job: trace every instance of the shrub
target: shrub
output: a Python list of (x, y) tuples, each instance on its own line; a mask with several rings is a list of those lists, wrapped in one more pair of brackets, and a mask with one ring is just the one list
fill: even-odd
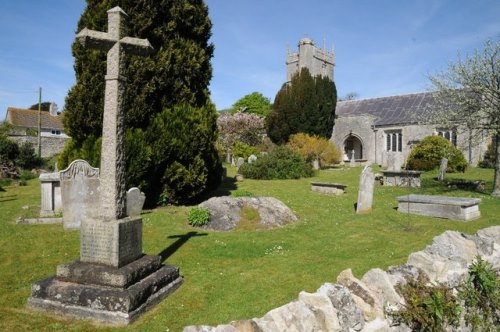
[(418, 143), (412, 150), (408, 158), (406, 168), (412, 170), (417, 170), (428, 171), (439, 167), (442, 158), (448, 158), (448, 163), (447, 172), (458, 172), (456, 171), (464, 172), (467, 166), (467, 162), (464, 157), (461, 151), (455, 147), (446, 139), (437, 135), (435, 136), (428, 136)]
[(17, 143), (3, 136), (0, 136), (0, 162), (13, 161), (16, 159), (19, 153), (19, 147)]
[(304, 133), (299, 133), (291, 136), (287, 145), (301, 156), (305, 161), (311, 162), (318, 159), (321, 165), (337, 163), (340, 161), (341, 155), (340, 150), (328, 140), (328, 139), (316, 136), (312, 136)]
[(249, 156), (253, 154), (255, 155), (258, 153), (258, 149), (255, 147), (246, 144), (240, 141), (237, 141), (234, 146), (232, 152), (235, 157), (241, 157), (246, 160), (247, 160)]
[(443, 285), (429, 285), (429, 279), (422, 274), (420, 274), (417, 280), (409, 279), (405, 285), (397, 285), (396, 289), (404, 299), (405, 303), (402, 309), (389, 313), (397, 323), (404, 323), (410, 327), (413, 331), (444, 331), (446, 326), (458, 326), (460, 317), (461, 309), (451, 289)]
[(33, 146), (30, 142), (26, 141), (21, 145), (19, 149), (19, 153), (16, 160), (16, 164), (23, 169), (31, 169), (42, 166), (42, 159), (36, 155)]
[(482, 168), (494, 168), (496, 159), (496, 148), (494, 142), (491, 142), (488, 146), (487, 150), (482, 161), (479, 162), (478, 166)]
[(459, 288), (458, 297), (464, 301), (465, 313), (465, 318), (466, 324), (471, 326), (473, 331), (495, 331), (495, 327), (500, 326), (500, 281), (491, 267), (489, 263), (483, 260), (478, 256), (475, 262), (469, 268), (469, 274), (468, 278)]
[(199, 207), (195, 207), (190, 210), (188, 216), (188, 223), (194, 227), (198, 227), (202, 226), (206, 224), (210, 221), (210, 210), (206, 208)]
[(287, 147), (283, 146), (276, 148), (267, 155), (261, 157), (251, 164), (245, 163), (240, 168), (240, 172), (244, 177), (252, 179), (263, 179), (267, 180), (272, 179), (296, 179), (304, 177), (310, 177), (314, 175), (311, 165), (303, 160), (298, 154)]

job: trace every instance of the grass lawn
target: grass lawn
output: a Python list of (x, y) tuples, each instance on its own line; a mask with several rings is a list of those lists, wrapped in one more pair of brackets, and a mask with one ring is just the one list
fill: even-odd
[[(472, 169), (463, 174), (450, 174), (447, 178), (468, 179), (481, 179), (486, 181), (485, 193), (449, 189), (433, 180), (437, 172), (424, 173), (421, 188), (375, 187), (374, 208), (372, 214), (356, 215), (354, 210), (361, 167), (320, 171), (316, 177), (307, 179), (266, 181), (246, 180), (240, 182), (226, 181), (216, 193), (242, 191), (252, 192), (255, 196), (272, 196), (281, 200), (296, 212), (300, 222), (275, 230), (219, 232), (194, 229), (187, 224), (188, 207), (165, 207), (143, 214), (143, 251), (148, 254), (161, 254), (166, 258), (165, 263), (179, 266), (185, 281), (176, 292), (128, 327), (120, 327), (119, 331), (181, 331), (185, 325), (226, 323), (232, 320), (261, 317), (269, 310), (294, 300), (301, 290), (313, 292), (326, 282), (335, 282), (339, 272), (351, 267), (356, 277), (360, 277), (371, 268), (405, 263), (410, 252), (423, 249), (437, 235), (447, 230), (473, 233), (482, 228), (499, 224), (500, 199), (491, 197), (493, 170)], [(27, 310), (26, 305), (32, 282), (54, 275), (58, 264), (79, 258), (79, 231), (64, 231), (61, 225), (15, 225), (16, 218), (31, 211), (22, 207), (40, 205), (40, 185), (37, 179), (29, 181), (26, 187), (8, 186), (0, 196), (0, 331), (72, 331), (119, 330), (111, 327), (97, 327), (90, 322), (69, 320)], [(466, 223), (397, 213), (396, 197), (407, 193), (435, 194), (482, 198), (480, 219)], [(310, 181), (336, 182), (348, 185), (346, 194), (336, 197), (310, 192)], [(234, 176), (234, 169), (229, 166), (229, 176)]]

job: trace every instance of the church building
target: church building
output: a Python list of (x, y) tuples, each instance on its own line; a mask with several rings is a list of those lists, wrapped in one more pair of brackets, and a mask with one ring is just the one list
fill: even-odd
[[(437, 124), (423, 124), (424, 114), (434, 101), (432, 91), (419, 93), (368, 99), (341, 101), (337, 102), (335, 122), (331, 139), (344, 153), (344, 162), (353, 158), (359, 162), (366, 162), (378, 164), (387, 168), (398, 170), (404, 167), (407, 158), (413, 146), (425, 137), (432, 135), (439, 135), (444, 137), (463, 152), (464, 156), (470, 165), (476, 166), (483, 158), (487, 148), (488, 138), (485, 134), (472, 133), (460, 126), (453, 128), (445, 128)], [(322, 75), (333, 79), (334, 55), (315, 46), (310, 38), (300, 40), (298, 53), (287, 53), (287, 82), (300, 68), (307, 67), (313, 76)]]

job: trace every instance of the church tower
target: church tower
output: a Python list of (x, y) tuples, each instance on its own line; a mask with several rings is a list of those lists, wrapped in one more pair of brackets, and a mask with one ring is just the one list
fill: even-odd
[(303, 68), (307, 68), (313, 77), (318, 76), (325, 76), (329, 78), (333, 81), (334, 75), (334, 52), (329, 52), (323, 49), (316, 47), (313, 40), (309, 38), (304, 38), (299, 41), (298, 52), (288, 52), (286, 61), (287, 71), (287, 83), (291, 81), (292, 76)]

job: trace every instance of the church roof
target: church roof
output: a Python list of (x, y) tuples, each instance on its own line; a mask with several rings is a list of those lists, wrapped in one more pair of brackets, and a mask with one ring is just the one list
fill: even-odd
[[(8, 107), (6, 117), (6, 121), (17, 127), (34, 128), (38, 128), (38, 110), (23, 109), (11, 107)], [(57, 129), (62, 130), (64, 129), (62, 121), (63, 115), (52, 116), (49, 112), (43, 111), (41, 113), (41, 127), (44, 128)]]
[(409, 124), (418, 122), (419, 116), (423, 114), (429, 104), (433, 102), (433, 93), (416, 93), (411, 94), (359, 100), (341, 101), (337, 103), (336, 112), (337, 116), (341, 117), (365, 115), (370, 115), (375, 117), (375, 125), (380, 126)]

